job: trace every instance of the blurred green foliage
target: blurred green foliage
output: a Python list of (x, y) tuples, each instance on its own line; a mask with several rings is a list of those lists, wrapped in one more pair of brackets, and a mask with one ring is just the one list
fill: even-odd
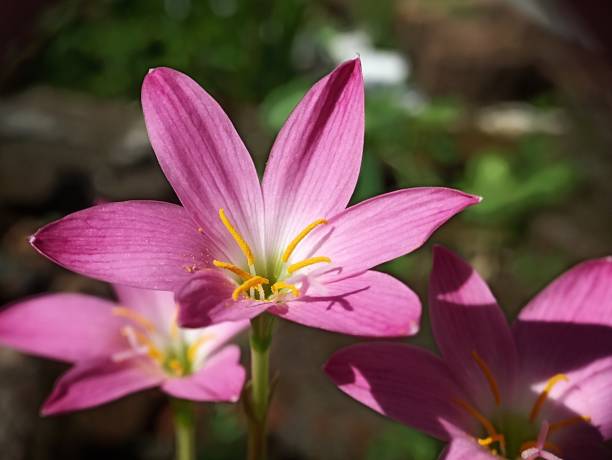
[(372, 442), (366, 454), (366, 460), (429, 460), (437, 458), (440, 448), (440, 443), (416, 431), (395, 423), (390, 423), (388, 427), (379, 434)]

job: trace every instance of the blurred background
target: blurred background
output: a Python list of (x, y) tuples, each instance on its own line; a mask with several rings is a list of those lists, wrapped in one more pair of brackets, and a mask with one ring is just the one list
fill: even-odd
[[(426, 185), (452, 186), (485, 197), (483, 203), (452, 220), (424, 248), (381, 268), (413, 286), (425, 303), (432, 242), (442, 243), (462, 253), (488, 280), (510, 319), (549, 280), (579, 260), (612, 253), (612, 39), (610, 10), (593, 1), (556, 2), (521, 0), (260, 0), (5, 0), (0, 22), (0, 304), (44, 291), (78, 291), (110, 296), (108, 286), (62, 270), (35, 253), (26, 242), (27, 236), (45, 223), (100, 200), (153, 199), (176, 201), (149, 147), (138, 100), (141, 82), (149, 68), (165, 65), (187, 72), (215, 96), (232, 118), (261, 172), (276, 131), (307, 88), (341, 61), (360, 54), (366, 78), (367, 131), (362, 171), (354, 202), (398, 188)], [(428, 460), (436, 458), (440, 445), (434, 440), (386, 420), (342, 396), (321, 373), (321, 365), (334, 350), (355, 340), (279, 321), (273, 352), (273, 365), (281, 374), (270, 417), (272, 459)], [(0, 451), (3, 459), (171, 459), (173, 434), (166, 400), (152, 390), (97, 409), (60, 417), (40, 418), (37, 410), (65, 366), (0, 349)], [(201, 458), (225, 460), (243, 458), (245, 422), (237, 405), (199, 407)], [(410, 342), (433, 346), (426, 317), (420, 334)]]

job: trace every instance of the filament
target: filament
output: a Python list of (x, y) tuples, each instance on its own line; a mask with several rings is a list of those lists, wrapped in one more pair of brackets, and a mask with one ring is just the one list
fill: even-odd
[(472, 356), (475, 361), (480, 369), (487, 380), (496, 403), (499, 406), (501, 402), (501, 398), (498, 384), (493, 375), (490, 369), (484, 361), (478, 354), (476, 351), (472, 351)]
[(230, 233), (236, 242), (247, 259), (247, 263), (249, 266), (254, 265), (254, 257), (250, 247), (229, 221), (226, 216), (223, 207), (219, 211), (219, 216), (222, 222), (226, 228)]
[(327, 224), (327, 220), (323, 219), (318, 219), (310, 224), (299, 233), (289, 244), (285, 250), (282, 256), (282, 262), (286, 263), (297, 246), (310, 232), (320, 225)]
[(245, 281), (233, 291), (232, 296), (233, 301), (237, 301), (241, 293), (243, 293), (251, 288), (265, 284), (269, 283), (269, 279), (256, 275)]
[(556, 374), (548, 380), (544, 388), (538, 397), (534, 404), (530, 413), (529, 418), (530, 422), (534, 421), (538, 415), (540, 411), (542, 406), (546, 400), (550, 392), (556, 384), (562, 381), (567, 381), (568, 379), (565, 374)]
[(288, 273), (291, 274), (300, 269), (317, 263), (331, 263), (331, 259), (329, 257), (321, 256), (309, 258), (291, 265), (287, 269)]
[(116, 316), (122, 317), (128, 319), (142, 327), (149, 332), (153, 332), (157, 329), (153, 322), (148, 319), (138, 312), (132, 309), (124, 307), (112, 307), (112, 314)]
[(503, 434), (499, 434), (491, 422), (475, 408), (468, 403), (460, 399), (456, 399), (456, 403), (469, 414), (479, 421), (486, 431), (489, 437), (482, 439), (478, 439), (479, 445), (487, 446), (494, 442), (499, 442), (501, 451), (505, 456), (505, 438)]
[(220, 261), (216, 260), (213, 260), (213, 265), (219, 268), (228, 270), (232, 272), (244, 280), (251, 279), (252, 275), (237, 266), (230, 263)]
[(287, 289), (290, 290), (294, 297), (299, 297), (300, 293), (299, 291), (294, 284), (291, 284), (279, 281), (279, 282), (274, 283), (271, 287), (273, 294), (277, 294), (279, 290), (283, 289)]

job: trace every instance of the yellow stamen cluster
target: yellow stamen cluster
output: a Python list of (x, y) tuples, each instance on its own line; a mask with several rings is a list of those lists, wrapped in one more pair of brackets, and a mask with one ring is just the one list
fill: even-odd
[[(255, 260), (253, 252), (248, 244), (227, 218), (224, 209), (219, 209), (219, 215), (220, 219), (239, 247), (246, 259), (249, 271), (244, 270), (238, 266), (228, 262), (213, 260), (214, 266), (231, 272), (243, 281), (232, 292), (232, 300), (237, 301), (242, 294), (247, 298), (255, 299), (255, 290), (257, 290), (258, 300), (274, 300), (279, 298), (283, 291), (289, 291), (295, 298), (301, 294), (295, 284), (287, 283), (281, 280), (274, 282), (270, 288), (272, 294), (268, 298), (262, 286), (270, 284), (270, 279), (256, 274), (255, 267)], [(283, 268), (281, 275), (285, 273), (290, 276), (299, 270), (318, 263), (331, 263), (331, 258), (323, 256), (313, 257), (288, 265), (289, 259), (300, 242), (317, 227), (328, 222), (324, 219), (320, 219), (311, 223), (298, 234), (287, 246), (281, 257)]]
[(214, 337), (209, 334), (205, 334), (201, 336), (195, 341), (186, 347), (180, 336), (180, 331), (175, 319), (170, 323), (169, 330), (170, 336), (175, 342), (177, 348), (164, 351), (163, 352), (150, 336), (159, 333), (154, 323), (136, 311), (123, 307), (114, 307), (111, 314), (130, 320), (137, 328), (130, 326), (124, 326), (121, 330), (122, 335), (126, 337), (132, 346), (139, 349), (142, 347), (150, 358), (173, 375), (178, 377), (183, 376), (191, 372), (197, 357), (197, 354), (203, 344)]
[[(498, 443), (502, 455), (506, 455), (506, 440), (504, 435), (497, 432), (493, 423), (468, 402), (459, 399), (454, 402), (466, 412), (480, 423), (486, 432), (486, 437), (477, 439), (478, 444), (490, 448), (493, 454), (497, 454), (497, 450), (490, 447), (493, 443)], [(553, 388), (560, 382), (568, 380), (566, 375), (562, 374), (556, 374), (548, 380), (543, 389), (534, 403), (529, 415), (529, 422), (534, 423), (541, 411), (543, 405), (549, 396)], [(501, 395), (498, 384), (491, 370), (479, 354), (473, 350), (472, 357), (481, 371), (488, 384), (497, 406), (501, 405)], [(582, 422), (589, 422), (591, 418), (584, 416), (575, 416), (549, 424), (549, 433)], [(547, 450), (559, 454), (559, 447), (552, 443), (547, 441), (544, 446)], [(520, 448), (521, 452), (529, 448), (536, 446), (537, 441), (531, 440), (523, 443)]]

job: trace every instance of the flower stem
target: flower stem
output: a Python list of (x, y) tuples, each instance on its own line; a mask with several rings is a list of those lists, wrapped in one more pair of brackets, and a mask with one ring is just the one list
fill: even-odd
[(175, 442), (176, 460), (195, 460), (196, 456), (195, 441), (195, 420), (192, 403), (186, 400), (172, 399), (172, 405), (174, 414), (175, 432)]
[(265, 460), (267, 455), (266, 451), (267, 445), (266, 441), (268, 408), (270, 399), (269, 358), (274, 318), (264, 313), (250, 321), (252, 325), (250, 339), (251, 355), (250, 410), (248, 427), (249, 431), (248, 442), (248, 460)]

